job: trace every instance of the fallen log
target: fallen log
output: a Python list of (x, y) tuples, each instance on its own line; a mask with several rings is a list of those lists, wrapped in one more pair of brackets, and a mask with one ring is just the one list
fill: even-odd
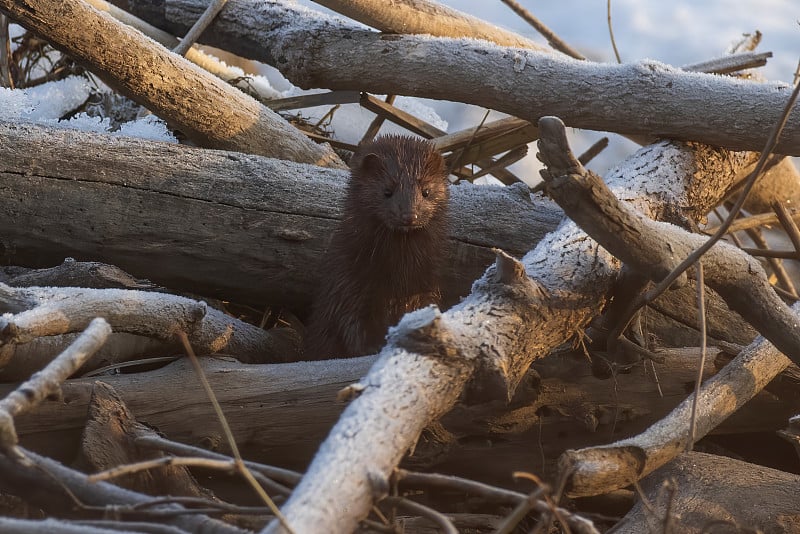
[[(5, 264), (46, 267), (60, 264), (65, 257), (110, 263), (134, 275), (176, 290), (254, 304), (290, 307), (300, 313), (311, 299), (318, 272), (313, 266), (318, 264), (340, 215), (347, 172), (236, 153), (195, 149), (178, 145), (22, 124), (0, 124), (0, 224), (5, 229), (0, 239), (0, 256)], [(470, 284), (494, 258), (491, 248), (498, 246), (520, 256), (559, 223), (562, 212), (552, 203), (539, 197), (532, 201), (526, 187), (478, 187), (467, 184), (451, 188), (451, 255), (447, 264), (445, 292), (451, 302), (468, 291)]]
[(800, 531), (800, 512), (796, 497), (800, 489), (800, 476), (724, 457), (694, 452), (684, 454), (644, 479), (642, 486), (647, 503), (638, 502), (633, 509), (612, 531), (616, 534), (635, 534), (643, 532), (680, 532), (686, 534), (697, 534), (711, 532), (747, 532), (792, 533)]

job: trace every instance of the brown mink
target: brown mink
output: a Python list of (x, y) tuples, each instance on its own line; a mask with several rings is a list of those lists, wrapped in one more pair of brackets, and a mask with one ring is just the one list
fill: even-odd
[(407, 312), (432, 303), (438, 303), (440, 298), (439, 277), (447, 246), (449, 187), (445, 162), (432, 143), (406, 136), (390, 135), (360, 145), (350, 161), (351, 175), (344, 206), (344, 215), (321, 265), (322, 281), (308, 324), (304, 358), (317, 359), (348, 357), (374, 353), (382, 347), (388, 327), (395, 324)]

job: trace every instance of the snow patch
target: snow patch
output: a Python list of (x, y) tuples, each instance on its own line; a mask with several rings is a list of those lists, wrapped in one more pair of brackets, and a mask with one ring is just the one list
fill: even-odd
[(120, 126), (119, 130), (112, 134), (118, 136), (133, 137), (168, 142), (177, 143), (178, 141), (169, 129), (164, 121), (154, 115), (148, 115), (137, 120), (125, 123)]
[(50, 82), (24, 90), (32, 106), (32, 110), (21, 118), (33, 122), (51, 119), (58, 119), (82, 105), (88, 99), (91, 92), (91, 86), (85, 78), (77, 76), (72, 76), (61, 80)]
[(17, 122), (23, 115), (27, 115), (32, 111), (33, 107), (27, 94), (20, 90), (16, 90), (0, 87), (0, 121), (7, 122)]

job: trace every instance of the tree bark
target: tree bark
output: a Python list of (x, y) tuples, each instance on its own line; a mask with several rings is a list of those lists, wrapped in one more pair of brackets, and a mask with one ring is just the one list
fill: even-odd
[(800, 513), (797, 503), (797, 495), (800, 490), (800, 476), (728, 458), (694, 452), (684, 454), (643, 480), (642, 485), (649, 503), (646, 507), (640, 501), (627, 516), (611, 530), (616, 534), (637, 534), (643, 532), (679, 532), (683, 534), (697, 534), (709, 532), (767, 532), (771, 534), (794, 533), (800, 531)]
[[(247, 0), (232, 0), (204, 36), (205, 43), (276, 66), (292, 83), (304, 88), (321, 87), (339, 90), (364, 90), (380, 94), (399, 94), (469, 103), (501, 111), (535, 123), (544, 115), (558, 115), (568, 126), (655, 138), (665, 137), (696, 141), (734, 149), (763, 150), (766, 133), (778, 118), (792, 88), (785, 83), (757, 83), (720, 76), (686, 72), (652, 61), (621, 65), (589, 63), (524, 49), (505, 48), (472, 40), (407, 36), (388, 36), (279, 2), (266, 3)], [(117, 0), (119, 4), (155, 25), (182, 35), (206, 7), (202, 0)], [(775, 152), (791, 155), (800, 155), (800, 123), (794, 110)]]

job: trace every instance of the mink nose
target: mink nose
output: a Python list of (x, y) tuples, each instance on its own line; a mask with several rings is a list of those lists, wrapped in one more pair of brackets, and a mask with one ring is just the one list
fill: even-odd
[(416, 224), (418, 219), (418, 215), (414, 213), (403, 213), (401, 216), (401, 220), (404, 226), (412, 226)]

